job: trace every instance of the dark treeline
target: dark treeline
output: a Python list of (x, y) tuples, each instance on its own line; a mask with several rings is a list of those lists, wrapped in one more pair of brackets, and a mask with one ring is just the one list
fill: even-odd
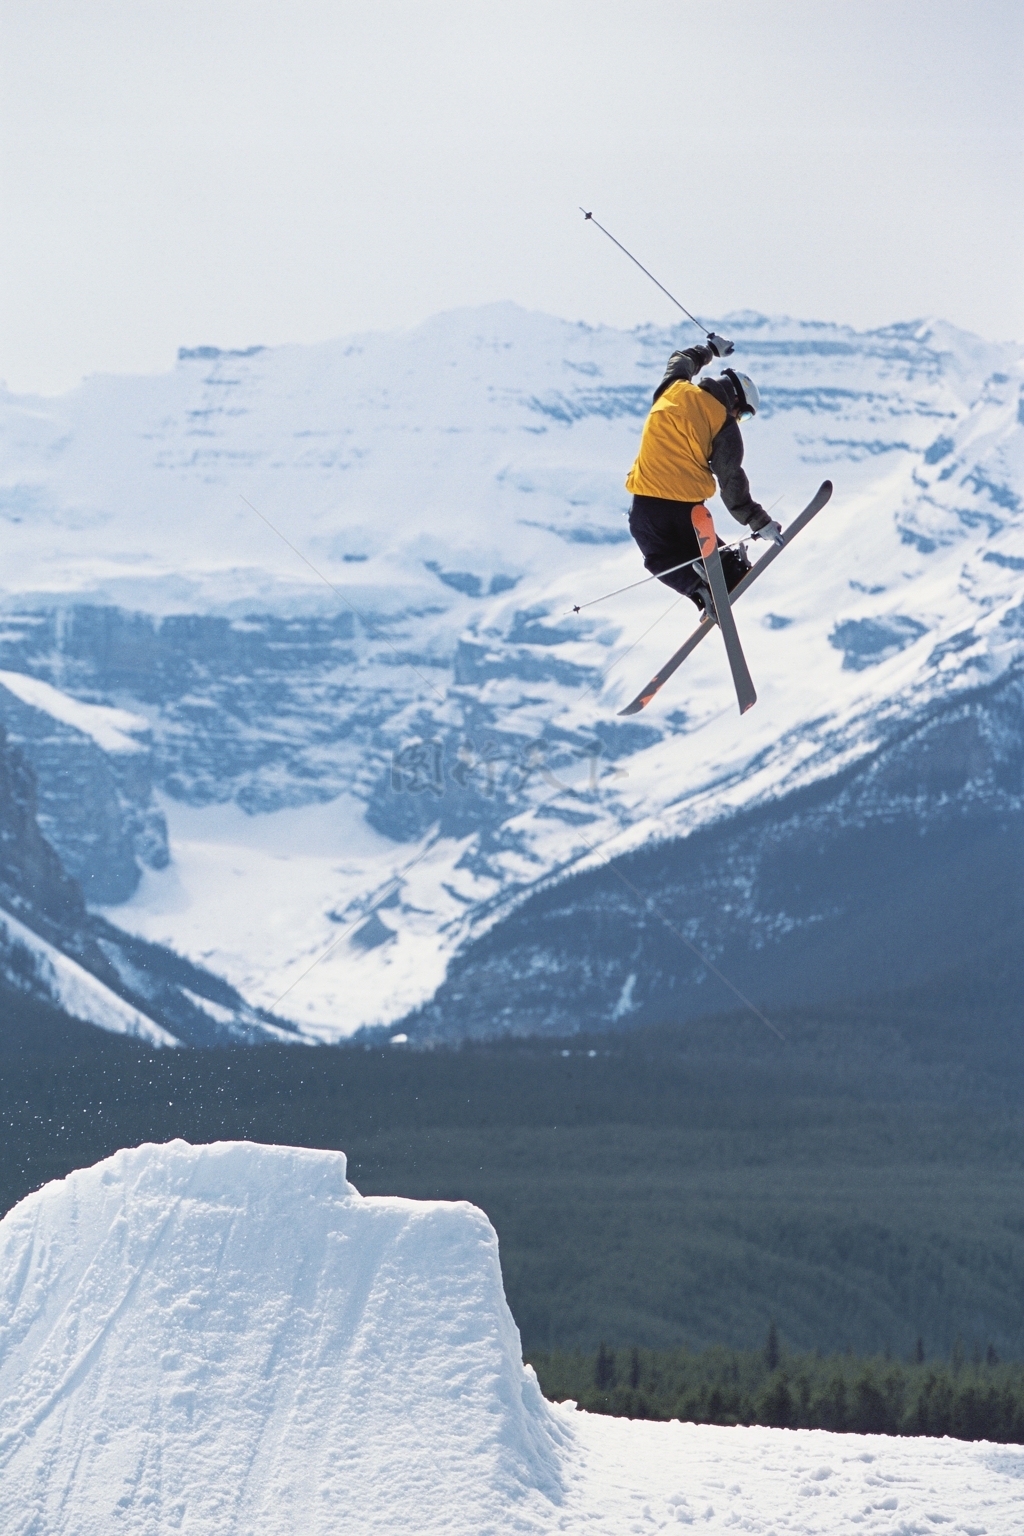
[(545, 1395), (554, 1401), (573, 1399), (585, 1410), (618, 1416), (724, 1425), (759, 1425), (782, 1428), (814, 1428), (842, 1432), (941, 1437), (1020, 1444), (1024, 1439), (1024, 1364), (1001, 1362), (992, 1346), (967, 1358), (961, 1345), (955, 1345), (948, 1362), (840, 1355), (781, 1354), (772, 1334), (766, 1350), (740, 1351), (713, 1346), (701, 1351), (598, 1348), (596, 1354), (550, 1351), (529, 1355)]
[[(498, 1232), (505, 1292), (527, 1350), (594, 1351), (602, 1338), (660, 1351), (719, 1343), (756, 1350), (773, 1316), (791, 1349), (910, 1355), (920, 1333), (933, 1353), (947, 1355), (958, 1335), (991, 1343), (1003, 1359), (1024, 1359), (1020, 1280), (1024, 1265), (1021, 1170), (1024, 1165), (1024, 1092), (1019, 1073), (981, 1071), (972, 1034), (943, 1042), (936, 1033), (855, 1012), (780, 1016), (784, 1042), (746, 1015), (614, 1035), (483, 1043), (419, 1052), (370, 1040), (340, 1050), (289, 1046), (160, 1051), (69, 1021), (0, 988), (0, 1213), (46, 1182), (144, 1141), (237, 1139), (344, 1150), (352, 1183), (363, 1193), (471, 1201), (485, 1211)], [(583, 1396), (575, 1380), (563, 1394)]]

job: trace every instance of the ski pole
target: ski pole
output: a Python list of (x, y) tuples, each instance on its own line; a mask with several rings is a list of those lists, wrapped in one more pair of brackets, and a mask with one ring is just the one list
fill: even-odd
[[(639, 586), (699, 563), (702, 557), (697, 557), (680, 564), (655, 573), (614, 591), (580, 605), (574, 605), (571, 612), (578, 614), (582, 609), (596, 604)], [(741, 548), (749, 540), (741, 538), (731, 543), (720, 544), (719, 549)], [(771, 512), (781, 501), (786, 493), (784, 491), (766, 511)], [(748, 536), (756, 539), (759, 535), (755, 533)], [(568, 609), (563, 617), (568, 614)]]
[(616, 245), (670, 300), (694, 324), (702, 331), (709, 340), (716, 355), (720, 357), (731, 355), (734, 349), (732, 343), (710, 331), (682, 305), (638, 259), (585, 209), (581, 205), (580, 210), (584, 215), (585, 221), (590, 221)]
[[(595, 605), (639, 586), (664, 577), (675, 572), (701, 563), (703, 557), (699, 556), (653, 574), (580, 605), (574, 605), (571, 612), (577, 614), (587, 607)], [(732, 543), (718, 545), (719, 549), (731, 549), (741, 547), (747, 540), (737, 540)]]

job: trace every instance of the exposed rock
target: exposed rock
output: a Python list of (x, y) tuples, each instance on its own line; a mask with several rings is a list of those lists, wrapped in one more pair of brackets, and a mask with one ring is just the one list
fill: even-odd
[(50, 932), (79, 928), (85, 922), (85, 906), (79, 886), (65, 871), (57, 854), (40, 831), (37, 819), (37, 799), (34, 775), (24, 756), (8, 742), (4, 727), (0, 723), (0, 901), (12, 911)]
[(18, 698), (9, 688), (0, 685), (0, 719), (10, 741), (20, 749), (32, 767), (37, 787), (37, 813), (40, 829), (60, 857), (65, 869), (80, 885), (90, 905), (127, 900), (138, 885), (141, 864), (160, 869), (168, 863), (166, 826), (161, 812), (153, 805), (151, 744), (139, 742), (134, 750), (104, 751), (89, 734)]

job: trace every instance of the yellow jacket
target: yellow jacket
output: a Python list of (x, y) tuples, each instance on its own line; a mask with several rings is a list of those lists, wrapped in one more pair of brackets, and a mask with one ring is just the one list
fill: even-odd
[(644, 424), (639, 453), (625, 483), (627, 490), (634, 494), (687, 502), (699, 502), (715, 493), (716, 485), (709, 464), (714, 439), (727, 420), (727, 409), (710, 393), (685, 380), (678, 380), (665, 389), (653, 406)]

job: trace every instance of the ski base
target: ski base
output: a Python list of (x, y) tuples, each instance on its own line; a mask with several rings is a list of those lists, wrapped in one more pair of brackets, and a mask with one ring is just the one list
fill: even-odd
[(698, 542), (704, 567), (714, 604), (716, 618), (724, 638), (726, 652), (736, 691), (740, 714), (746, 713), (756, 702), (757, 696), (746, 662), (732, 612), (731, 604), (712, 517), (707, 507), (702, 504), (692, 508), (691, 519)]

